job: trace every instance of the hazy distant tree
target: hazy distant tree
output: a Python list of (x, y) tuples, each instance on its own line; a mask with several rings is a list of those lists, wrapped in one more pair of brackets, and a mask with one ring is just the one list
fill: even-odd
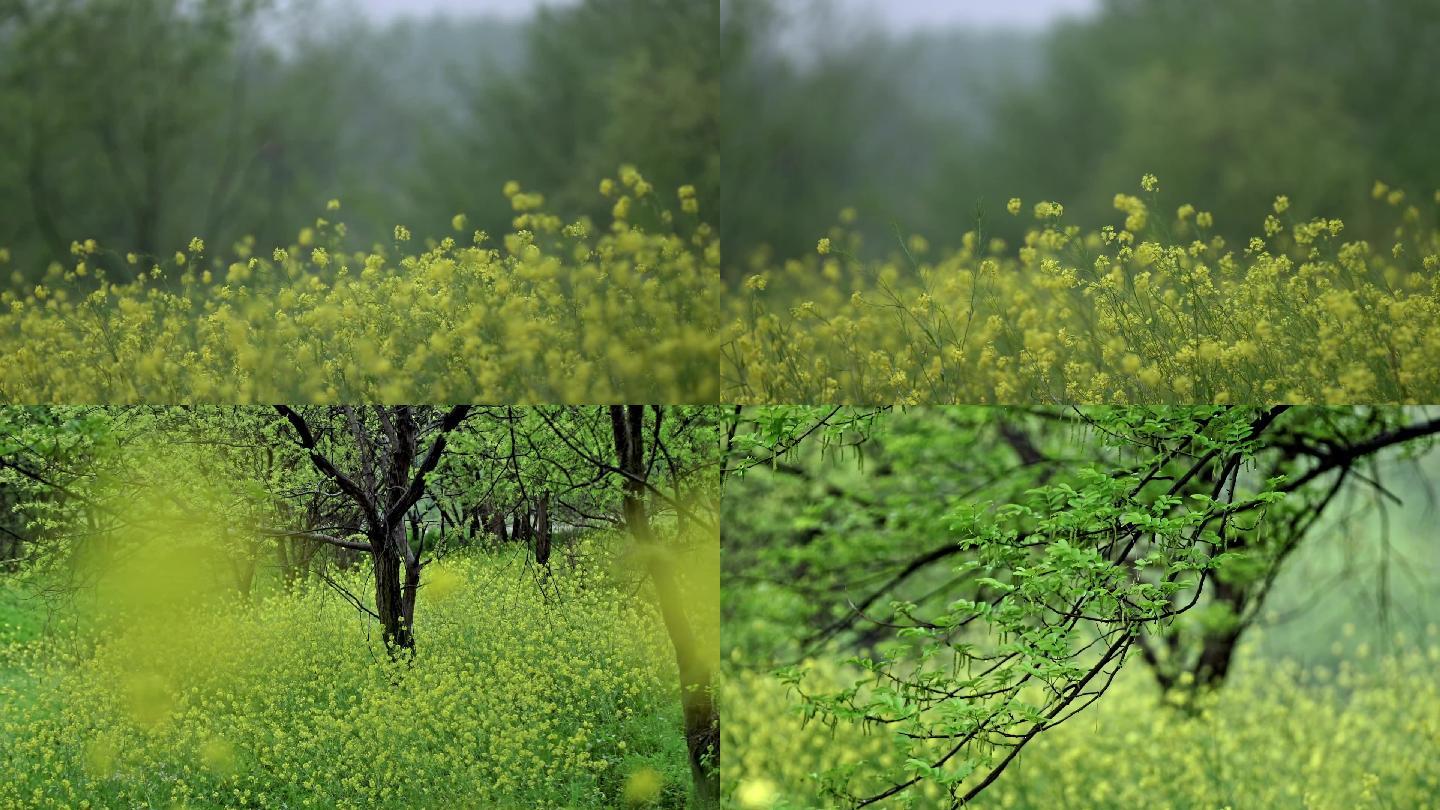
[(720, 184), (718, 0), (582, 0), (578, 4), (544, 9), (527, 28), (527, 51), (520, 67), (510, 71), (495, 70), (474, 78), (472, 99), (460, 127), (430, 149), (424, 194), (441, 206), (436, 215), (463, 212), (495, 232), (512, 218), (505, 200), (496, 193), (511, 178), (547, 196), (554, 207), (570, 216), (587, 213), (600, 220), (609, 210), (595, 185), (624, 162), (636, 165), (674, 207), (674, 191), (680, 184), (695, 184), (703, 206), (717, 207)]
[(11, 249), (15, 271), (34, 278), (49, 261), (69, 262), (71, 241), (96, 238), (108, 252), (88, 260), (129, 271), (122, 257), (129, 252), (161, 260), (199, 234), (216, 254), (247, 234), (256, 236), (262, 247), (286, 243), (334, 197), (342, 197), (362, 239), (413, 218), (414, 203), (396, 193), (410, 180), (420, 140), (450, 122), (434, 112), (455, 101), (451, 80), (434, 72), (421, 53), (437, 64), (463, 46), (432, 29), (377, 29), (364, 19), (335, 19), (302, 0), (11, 0), (0, 5), (0, 184), (10, 193), (0, 200), (0, 246)]
[(156, 255), (188, 228), (198, 230), (205, 224), (203, 212), (221, 207), (236, 188), (256, 145), (247, 122), (254, 20), (270, 4), (265, 0), (47, 0), (40, 2), (17, 0), (0, 9), (0, 94), (7, 112), (0, 124), (0, 176), (8, 176), (15, 192), (2, 203), (12, 229), (0, 236), (22, 250), (38, 243), (56, 260), (66, 259), (71, 240), (97, 237), (121, 249)]

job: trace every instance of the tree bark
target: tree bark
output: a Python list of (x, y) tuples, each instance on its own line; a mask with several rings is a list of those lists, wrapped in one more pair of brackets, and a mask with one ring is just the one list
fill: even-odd
[(413, 624), (415, 594), (418, 589), (419, 565), (402, 565), (400, 545), (403, 526), (394, 526), (384, 533), (372, 535), (372, 561), (374, 573), (376, 613), (382, 626), (382, 636), (387, 648), (393, 652), (400, 650), (412, 651), (414, 647)]
[(1241, 632), (1238, 630), (1206, 634), (1202, 642), (1202, 648), (1195, 666), (1195, 683), (1196, 687), (1213, 688), (1220, 686), (1226, 678), (1236, 650)]
[(686, 613), (684, 593), (671, 557), (657, 542), (650, 524), (644, 496), (646, 474), (643, 427), (644, 405), (609, 406), (619, 468), (624, 478), (622, 507), (625, 525), (639, 545), (645, 550), (646, 568), (656, 590), (663, 621), (675, 652), (679, 676), (686, 742), (697, 801), (700, 807), (718, 807), (720, 794), (719, 759), (720, 755), (719, 714), (714, 699), (713, 672)]
[(495, 509), (491, 514), (489, 519), (488, 528), (498, 544), (502, 546), (509, 542), (509, 536), (505, 516), (502, 511)]
[(550, 557), (551, 547), (551, 534), (548, 510), (549, 497), (548, 493), (543, 493), (539, 498), (536, 505), (535, 538), (535, 554), (537, 562), (542, 565), (547, 564)]

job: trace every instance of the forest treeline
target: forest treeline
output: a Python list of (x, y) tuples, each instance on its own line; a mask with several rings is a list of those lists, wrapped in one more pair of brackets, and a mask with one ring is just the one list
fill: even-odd
[(846, 206), (855, 206), (875, 243), (894, 248), (894, 226), (950, 246), (982, 219), (984, 233), (1015, 239), (1021, 231), (1002, 214), (1009, 198), (1059, 200), (1074, 223), (1090, 229), (1119, 221), (1101, 190), (1127, 189), (1146, 171), (1161, 176), (1175, 200), (1217, 212), (1216, 229), (1233, 242), (1246, 236), (1277, 194), (1289, 194), (1298, 215), (1340, 217), (1354, 239), (1383, 235), (1365, 196), (1377, 178), (1428, 198), (1440, 185), (1440, 168), (1430, 155), (1440, 119), (1440, 6), (1426, 0), (1355, 2), (1331, 0), (1230, 0), (1201, 4), (1175, 0), (1102, 0), (1096, 13), (1038, 32), (939, 30), (902, 35), (878, 29), (874, 21), (847, 18), (836, 3), (727, 0), (724, 10), (723, 146), (729, 178), (723, 190), (723, 234), (732, 281), (740, 279), (754, 250), (766, 245), (782, 258), (805, 254)]
[(168, 256), (198, 235), (222, 247), (252, 235), (263, 248), (292, 243), (300, 226), (324, 211), (327, 199), (342, 198), (356, 243), (372, 244), (402, 223), (422, 237), (443, 236), (457, 213), (490, 233), (505, 233), (515, 212), (498, 191), (510, 180), (546, 194), (568, 217), (609, 214), (593, 190), (616, 166), (644, 159), (641, 168), (661, 189), (695, 185), (702, 199), (715, 200), (719, 182), (716, 58), (718, 7), (708, 0), (675, 3), (658, 0), (592, 0), (546, 7), (532, 18), (403, 18), (383, 25), (357, 15), (351, 7), (293, 0), (8, 0), (0, 9), (0, 189), (0, 242), (10, 283), (34, 282), (51, 262), (69, 263), (72, 244), (93, 238), (108, 251), (94, 263), (124, 273), (126, 252), (152, 258)]

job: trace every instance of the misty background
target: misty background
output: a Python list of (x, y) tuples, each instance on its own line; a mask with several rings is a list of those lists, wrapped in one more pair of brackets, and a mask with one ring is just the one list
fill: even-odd
[(1276, 193), (1291, 196), (1293, 217), (1340, 216), (1350, 240), (1385, 236), (1369, 188), (1380, 178), (1424, 202), (1440, 184), (1440, 82), (1440, 4), (1427, 0), (1040, 0), (1006, 4), (943, 0), (0, 0), (0, 245), (13, 254), (0, 279), (34, 281), (50, 262), (69, 263), (71, 241), (93, 238), (116, 251), (167, 256), (201, 234), (216, 251), (251, 233), (261, 247), (288, 243), (336, 197), (358, 247), (384, 238), (397, 223), (425, 236), (443, 236), (456, 212), (494, 234), (507, 228), (512, 212), (498, 189), (510, 178), (544, 194), (558, 214), (604, 219), (609, 209), (594, 187), (621, 162), (634, 162), (661, 190), (696, 183), (707, 218), (721, 226), (728, 275), (737, 279), (758, 250), (785, 257), (809, 253), (843, 208), (856, 207), (872, 250), (891, 244), (895, 225), (948, 247), (974, 226), (982, 206), (988, 232), (1014, 240), (1027, 220), (1003, 214), (1008, 198), (1060, 200), (1068, 221), (1090, 228), (1119, 221), (1110, 199), (1152, 171), (1162, 179), (1161, 204), (1214, 210), (1217, 229), (1233, 242), (1253, 234)]
[[(16, 287), (42, 276), (50, 263), (72, 264), (71, 242), (93, 238), (109, 250), (94, 261), (124, 276), (126, 252), (164, 258), (201, 235), (216, 256), (249, 234), (260, 252), (289, 243), (319, 216), (346, 221), (356, 248), (387, 240), (394, 225), (405, 224), (420, 237), (444, 237), (455, 213), (494, 235), (508, 231), (514, 214), (500, 189), (509, 179), (546, 195), (549, 208), (568, 220), (587, 214), (604, 223), (611, 205), (595, 189), (623, 163), (635, 164), (673, 204), (673, 188), (696, 184), (704, 210), (714, 212), (719, 186), (717, 0), (0, 0), (0, 244), (12, 254), (0, 277)], [(343, 202), (339, 216), (325, 211), (332, 197)]]
[(808, 253), (845, 206), (856, 206), (870, 245), (893, 244), (894, 225), (949, 246), (975, 227), (977, 206), (984, 206), (987, 232), (1014, 239), (1029, 219), (1005, 215), (1006, 199), (1063, 202), (1067, 221), (1091, 228), (1121, 221), (1111, 202), (1116, 192), (1137, 193), (1140, 175), (1151, 171), (1161, 178), (1161, 201), (1170, 211), (1186, 202), (1215, 213), (1216, 227), (1233, 242), (1255, 233), (1276, 194), (1289, 194), (1296, 219), (1320, 214), (1345, 218), (1347, 239), (1384, 237), (1370, 191), (1376, 178), (1410, 191), (1410, 200), (1428, 202), (1440, 183), (1440, 82), (1440, 5), (1430, 0), (1061, 0), (995, 4), (941, 0), (722, 0), (724, 215), (727, 274), (736, 279), (759, 250), (787, 257)]

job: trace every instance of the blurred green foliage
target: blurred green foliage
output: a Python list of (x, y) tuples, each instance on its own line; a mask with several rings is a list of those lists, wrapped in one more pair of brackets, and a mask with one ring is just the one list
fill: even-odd
[[(870, 25), (823, 14), (828, 6), (775, 0), (735, 0), (727, 5), (725, 83), (726, 241), (733, 279), (762, 244), (785, 256), (803, 254), (843, 206), (856, 205), (875, 236), (890, 236), (893, 220), (944, 245), (975, 225), (977, 202), (997, 214), (1009, 197), (1059, 200), (1075, 223), (1090, 228), (1118, 221), (1102, 190), (1131, 187), (1146, 171), (1160, 175), (1169, 200), (1217, 212), (1217, 229), (1233, 241), (1263, 215), (1275, 194), (1289, 194), (1299, 215), (1343, 217), (1355, 238), (1371, 237), (1377, 228), (1363, 203), (1375, 178), (1427, 196), (1440, 185), (1433, 147), (1440, 128), (1440, 6), (1427, 0), (1224, 0), (1201, 4), (1178, 0), (1104, 0), (1097, 14), (1032, 34), (957, 30), (902, 37), (872, 30), (848, 37), (846, 25)], [(1005, 221), (995, 221), (995, 235), (1016, 238)]]
[(515, 70), (481, 77), (463, 84), (471, 90), (456, 128), (443, 132), (424, 156), (428, 170), (421, 177), (434, 220), (462, 210), (486, 223), (509, 223), (509, 206), (495, 206), (493, 195), (475, 194), (476, 189), (496, 189), (512, 178), (549, 196), (553, 209), (603, 220), (610, 205), (595, 195), (595, 184), (625, 162), (635, 164), (667, 196), (681, 185), (694, 184), (701, 200), (713, 205), (720, 185), (718, 118), (719, 79), (718, 4), (714, 0), (584, 0), (576, 5), (544, 8), (526, 31), (525, 55)]
[(567, 216), (598, 215), (594, 184), (624, 163), (634, 164), (667, 193), (691, 183), (709, 205), (716, 199), (719, 174), (716, 116), (718, 85), (717, 0), (591, 0), (548, 7), (534, 18), (405, 18), (382, 24), (344, 6), (307, 0), (0, 0), (0, 210), (0, 245), (11, 257), (3, 272), (9, 285), (33, 283), (51, 262), (68, 263), (72, 242), (92, 238), (113, 252), (102, 262), (113, 275), (128, 276), (124, 254), (167, 257), (197, 235), (222, 248), (250, 234), (265, 248), (292, 242), (297, 226), (323, 212), (329, 198), (344, 200), (347, 223), (360, 245), (386, 239), (396, 223), (409, 225), (420, 237), (445, 236), (456, 213), (491, 233), (507, 232), (514, 214), (498, 192), (512, 178), (545, 195)]

